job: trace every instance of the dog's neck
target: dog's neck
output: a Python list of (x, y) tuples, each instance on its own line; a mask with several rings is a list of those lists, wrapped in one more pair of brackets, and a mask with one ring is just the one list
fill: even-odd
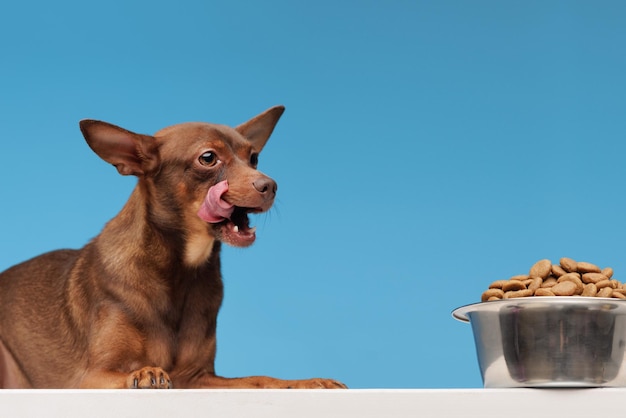
[(154, 214), (157, 209), (146, 204), (149, 198), (147, 189), (140, 181), (120, 213), (107, 224), (97, 239), (97, 243), (102, 258), (107, 269), (118, 274), (127, 274), (128, 272), (115, 271), (120, 268), (128, 269), (128, 266), (135, 266), (139, 269), (148, 268), (168, 274), (176, 267), (179, 271), (182, 266), (196, 269), (210, 262), (215, 251), (219, 254), (220, 246), (215, 244), (215, 238), (208, 234), (205, 225), (199, 222), (197, 230), (187, 230), (171, 228), (166, 220), (160, 219)]

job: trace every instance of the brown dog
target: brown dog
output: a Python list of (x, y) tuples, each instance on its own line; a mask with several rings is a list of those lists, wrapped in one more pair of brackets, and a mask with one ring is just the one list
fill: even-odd
[(153, 136), (136, 134), (105, 122), (85, 120), (79, 125), (90, 147), (104, 160), (114, 165), (121, 174), (138, 176), (138, 184), (121, 212), (106, 225), (101, 233), (82, 249), (52, 251), (13, 267), (0, 274), (0, 388), (343, 388), (343, 384), (330, 379), (282, 380), (263, 376), (232, 378), (217, 377), (214, 367), (216, 348), (216, 320), (223, 292), (220, 268), (220, 242), (243, 247), (251, 245), (255, 239), (255, 230), (248, 225), (248, 214), (267, 211), (273, 203), (277, 187), (275, 182), (256, 169), (258, 156), (285, 109), (277, 105), (234, 129), (224, 126), (205, 123), (187, 123), (165, 128)]

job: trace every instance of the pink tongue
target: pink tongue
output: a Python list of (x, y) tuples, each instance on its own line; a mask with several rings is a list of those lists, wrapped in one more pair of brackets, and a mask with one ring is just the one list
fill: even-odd
[(228, 182), (225, 180), (210, 188), (198, 212), (199, 217), (206, 222), (213, 223), (217, 223), (230, 218), (235, 207), (221, 198), (228, 190)]

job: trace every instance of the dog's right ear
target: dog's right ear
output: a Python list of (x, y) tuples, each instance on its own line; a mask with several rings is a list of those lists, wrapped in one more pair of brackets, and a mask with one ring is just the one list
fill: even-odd
[(147, 135), (137, 134), (109, 123), (89, 119), (80, 121), (80, 128), (86, 141), (93, 151), (105, 161), (115, 166), (120, 174), (140, 176), (155, 168), (158, 163), (158, 154), (155, 139)]

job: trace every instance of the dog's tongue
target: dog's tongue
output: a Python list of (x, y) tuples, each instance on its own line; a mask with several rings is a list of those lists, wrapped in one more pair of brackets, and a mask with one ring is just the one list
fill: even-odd
[(199, 217), (206, 222), (213, 223), (217, 223), (230, 218), (231, 215), (234, 209), (233, 205), (225, 201), (222, 197), (228, 190), (228, 182), (225, 180), (219, 183), (218, 183), (210, 188), (198, 212)]

